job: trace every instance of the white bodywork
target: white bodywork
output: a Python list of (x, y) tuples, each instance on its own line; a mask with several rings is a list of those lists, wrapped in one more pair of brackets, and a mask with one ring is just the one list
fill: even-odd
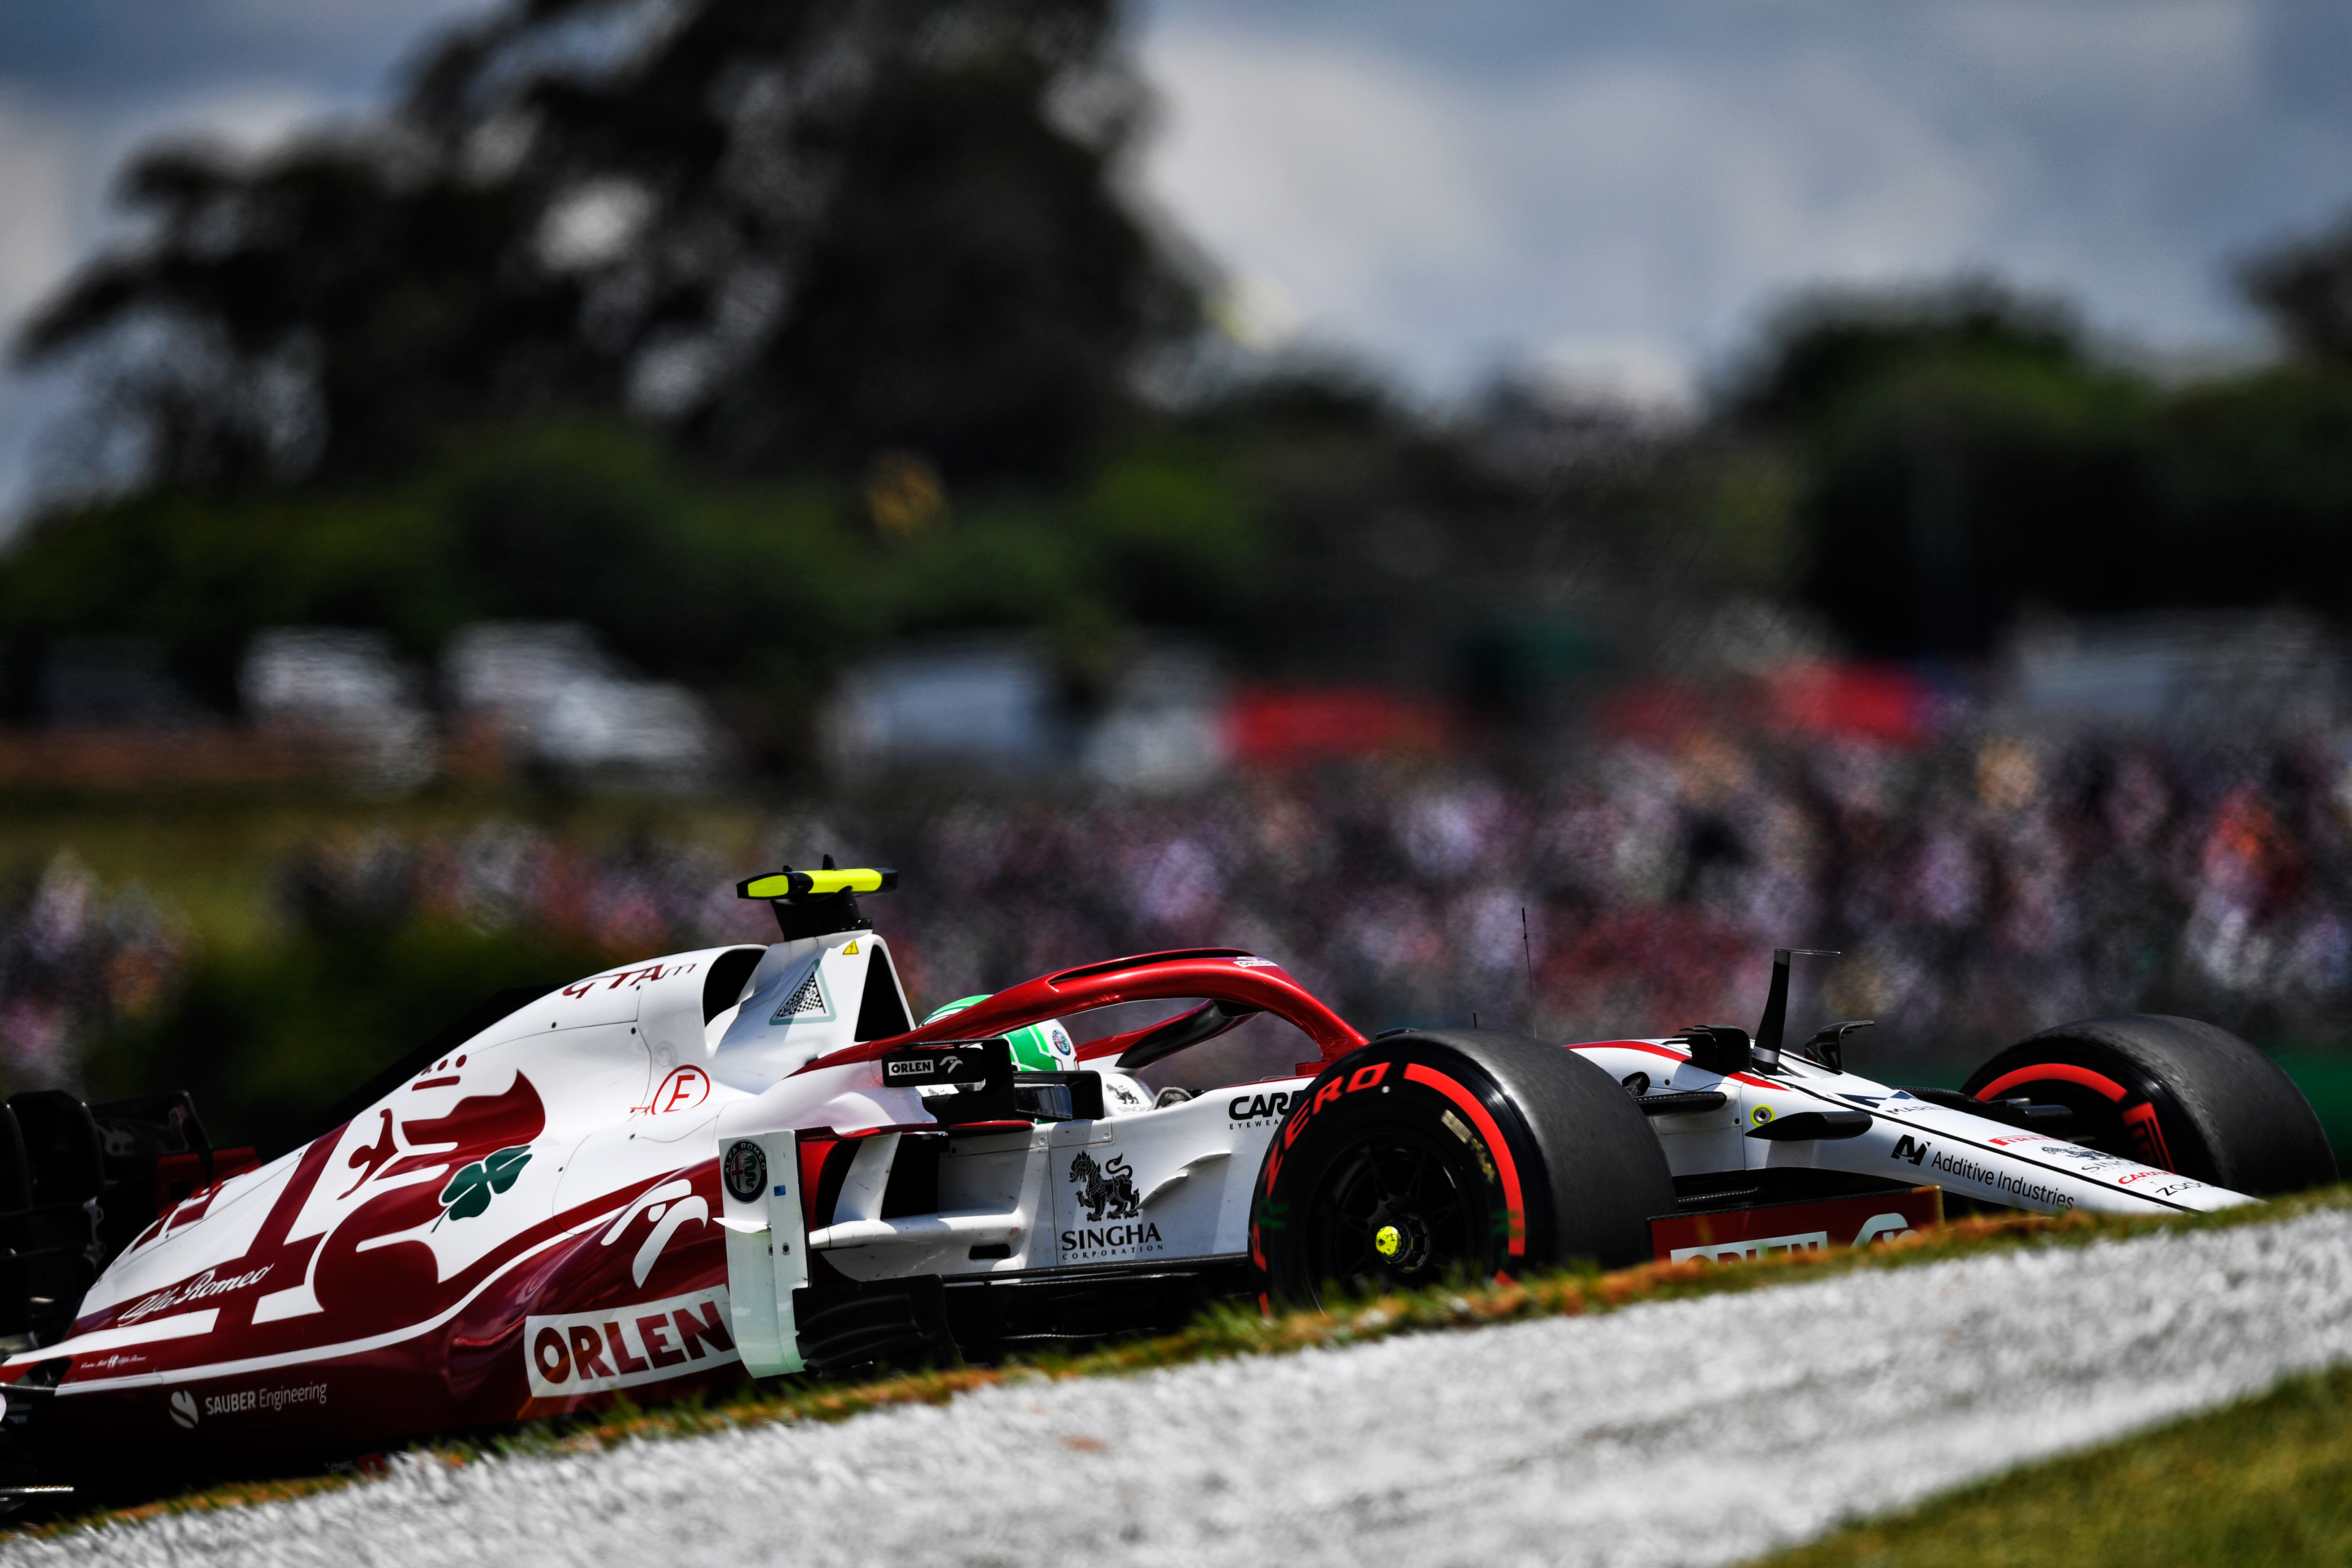
[[(1300, 1078), (1223, 1090), (1155, 1110), (1141, 1085), (1123, 1073), (1106, 1072), (1105, 1117), (952, 1135), (940, 1161), (938, 1214), (879, 1218), (880, 1199), (902, 1134), (880, 1131), (863, 1139), (827, 1226), (805, 1231), (795, 1152), (803, 1098), (829, 1092), (818, 1079), (857, 1068), (823, 1069), (758, 1100), (731, 1105), (718, 1120), (719, 1151), (742, 1139), (761, 1144), (769, 1178), (762, 1194), (746, 1201), (729, 1189), (724, 1220), (737, 1340), (749, 1368), (758, 1376), (799, 1370), (792, 1292), (808, 1281), (808, 1254), (822, 1250), (843, 1274), (862, 1281), (932, 1273), (949, 1279), (1104, 1266), (1239, 1258), (1246, 1252), (1251, 1187), (1279, 1115), (1235, 1118), (1231, 1110), (1286, 1097), (1310, 1081)], [(1118, 1197), (1089, 1204), (1081, 1158), (1121, 1189)], [(977, 1247), (1002, 1248), (1004, 1256), (974, 1258)]]
[[(667, 1383), (804, 1371), (803, 1309), (811, 1358), (827, 1363), (867, 1301), (923, 1302), (918, 1331), (1044, 1321), (1073, 1301), (1083, 1338), (1123, 1302), (1148, 1302), (1131, 1320), (1248, 1288), (1253, 1200), (1272, 1140), (1306, 1126), (1298, 1101), (1318, 1075), (1304, 1071), (1161, 1105), (1110, 1053), (1176, 1048), (1240, 993), (1249, 1010), (1291, 1018), (1328, 1062), (1347, 1060), (1361, 1037), (1264, 960), (1229, 948), (1161, 954), (1044, 977), (991, 999), (961, 1027), (1021, 1028), (1048, 1011), (1206, 997), (1192, 1012), (1094, 1044), (1100, 1115), (942, 1124), (929, 1097), (961, 1086), (890, 1082), (892, 1070), (1004, 1058), (942, 1037), (944, 1023), (916, 1032), (884, 938), (866, 928), (758, 947), (712, 948), (607, 970), (540, 996), (459, 1043), (416, 1057), (350, 1121), (172, 1206), (112, 1260), (81, 1301), (75, 1333), (0, 1362), (12, 1389), (49, 1363), (68, 1363), (45, 1418), (101, 1449), (125, 1419), (207, 1447), (234, 1439), (257, 1451), (362, 1432), (408, 1433), (568, 1412), (583, 1398)], [(1902, 1188), (1927, 1184), (2020, 1209), (2157, 1214), (2218, 1209), (2254, 1200), (2173, 1173), (1934, 1103), (1794, 1058), (1727, 1075), (1700, 1068), (1669, 1041), (1622, 1040), (1569, 1047), (1634, 1096), (1721, 1094), (1719, 1106), (1646, 1118), (1676, 1178), (1793, 1169), (1853, 1173)], [(1091, 1110), (1085, 1078), (1032, 1075), (1025, 1089)], [(972, 1104), (1009, 1116), (1019, 1082)], [(1337, 1100), (1353, 1078), (1326, 1071), (1316, 1095)], [(1862, 1220), (1858, 1244), (1903, 1215)], [(800, 1188), (813, 1177), (834, 1188), (814, 1205)], [(1729, 1244), (1763, 1250), (1776, 1239), (1743, 1234)]]
[[(1777, 1073), (1759, 1069), (1723, 1076), (1696, 1067), (1665, 1041), (1625, 1041), (1572, 1047), (1622, 1082), (1638, 1073), (1649, 1080), (1644, 1095), (1716, 1091), (1727, 1097), (1718, 1110), (1651, 1117), (1675, 1176), (1783, 1167), (1834, 1171), (1939, 1187), (1987, 1202), (2049, 1214), (2079, 1208), (2104, 1213), (2157, 1214), (2217, 1210), (2258, 1200), (2114, 1154), (1936, 1104), (1852, 1073), (1839, 1073), (1786, 1054)], [(1776, 1119), (1807, 1112), (1864, 1111), (1873, 1119), (1867, 1130), (1854, 1137), (1774, 1142), (1748, 1135)]]
[[(1309, 1076), (1231, 1085), (1159, 1109), (1146, 1085), (1099, 1059), (1104, 1116), (951, 1133), (939, 1160), (938, 1212), (883, 1217), (883, 1194), (905, 1137), (941, 1132), (918, 1088), (887, 1085), (874, 1058), (802, 1070), (857, 1041), (858, 1011), (885, 939), (866, 929), (767, 947), (733, 1004), (704, 1021), (705, 981), (721, 948), (607, 971), (544, 995), (453, 1050), (451, 1058), (392, 1096), (405, 1120), (370, 1110), (337, 1133), (306, 1194), (292, 1194), (299, 1151), (169, 1214), (115, 1260), (84, 1300), (85, 1314), (123, 1310), (124, 1325), (97, 1331), (129, 1343), (200, 1330), (202, 1315), (166, 1315), (186, 1281), (251, 1292), (255, 1325), (326, 1324), (314, 1275), (400, 1241), (422, 1242), (447, 1290), (488, 1252), (568, 1214), (627, 1254), (638, 1283), (664, 1254), (723, 1231), (729, 1309), (744, 1363), (757, 1375), (800, 1370), (793, 1292), (808, 1281), (814, 1250), (853, 1281), (934, 1275), (950, 1280), (1238, 1260), (1246, 1255), (1252, 1192), (1266, 1148)], [(1727, 1097), (1717, 1110), (1650, 1118), (1675, 1176), (1796, 1166), (1931, 1185), (2021, 1209), (2152, 1214), (2217, 1209), (2254, 1200), (2187, 1177), (1941, 1106), (1790, 1057), (1776, 1071), (1705, 1072), (1665, 1041), (1622, 1041), (1571, 1047), (1620, 1083), (1643, 1073), (1645, 1095), (1716, 1089)], [(529, 1160), (480, 1220), (347, 1237), (387, 1190), (446, 1180), (450, 1165), (412, 1132), (456, 1106), (515, 1095), (528, 1079), (545, 1111)], [(862, 1141), (826, 1226), (806, 1231), (798, 1143), (805, 1131)], [(726, 1188), (719, 1214), (690, 1189), (689, 1173), (745, 1140), (760, 1145), (769, 1180), (749, 1198)], [(1866, 1111), (1871, 1123), (1859, 1137), (1776, 1142), (1748, 1136), (1759, 1123), (1811, 1110)], [(285, 1219), (285, 1260), (237, 1272), (267, 1215), (299, 1194)], [(291, 1365), (350, 1350), (320, 1328), (320, 1342), (271, 1352)], [(418, 1307), (416, 1333), (462, 1304), (436, 1296)]]
[[(1104, 1069), (1104, 1117), (951, 1136), (940, 1163), (938, 1214), (881, 1218), (881, 1199), (903, 1133), (937, 1131), (916, 1089), (885, 1087), (872, 1060), (792, 1075), (819, 1055), (850, 1042), (850, 1024), (833, 999), (856, 995), (876, 940), (869, 931), (772, 947), (719, 1044), (712, 1073), (734, 1090), (713, 1127), (719, 1154), (740, 1139), (760, 1144), (770, 1180), (751, 1199), (727, 1194), (725, 1219), (733, 1319), (746, 1365), (758, 1375), (801, 1370), (792, 1304), (816, 1250), (852, 1279), (1034, 1274), (1056, 1269), (1239, 1258), (1246, 1250), (1251, 1190), (1265, 1148), (1307, 1076), (1225, 1088), (1165, 1109), (1151, 1109), (1150, 1089), (1125, 1073)], [(1787, 1057), (1776, 1072), (1708, 1073), (1664, 1041), (1623, 1041), (1571, 1047), (1620, 1081), (1643, 1073), (1650, 1094), (1719, 1090), (1727, 1102), (1715, 1111), (1650, 1118), (1675, 1176), (1790, 1167), (1843, 1172), (1953, 1191), (2019, 1209), (2154, 1214), (2221, 1208), (2254, 1200), (2192, 1179), (1920, 1100), (1874, 1081)], [(801, 1131), (824, 1126), (847, 1133), (869, 1128), (825, 1227), (805, 1230), (796, 1142)], [(1759, 1124), (1810, 1110), (1866, 1111), (1873, 1120), (1859, 1137), (1776, 1142), (1747, 1136)], [(1083, 1158), (1120, 1185), (1117, 1200), (1090, 1204)], [(833, 1016), (779, 1023), (779, 1009), (794, 995)], [(805, 990), (814, 968), (824, 997)]]
[[(880, 939), (866, 931), (775, 945), (761, 963), (719, 1036), (709, 1071), (729, 1092), (714, 1121), (715, 1153), (744, 1140), (759, 1144), (768, 1181), (748, 1200), (728, 1188), (724, 1217), (733, 1324), (746, 1365), (756, 1376), (800, 1371), (792, 1294), (809, 1280), (808, 1255), (822, 1250), (843, 1274), (862, 1281), (925, 1274), (955, 1279), (1090, 1267), (1242, 1257), (1246, 1251), (1251, 1188), (1265, 1148), (1305, 1076), (1230, 1089), (1156, 1110), (1148, 1086), (1102, 1062), (1103, 1117), (951, 1134), (939, 1163), (939, 1213), (881, 1218), (882, 1197), (904, 1134), (939, 1131), (917, 1088), (884, 1086), (871, 1059), (801, 1072), (811, 1060), (854, 1042), (854, 1005)], [(799, 1134), (824, 1128), (863, 1138), (826, 1226), (809, 1234), (800, 1191)], [(1086, 1162), (1110, 1193), (1090, 1201)], [(974, 1248), (1001, 1249), (1004, 1256), (973, 1258)]]

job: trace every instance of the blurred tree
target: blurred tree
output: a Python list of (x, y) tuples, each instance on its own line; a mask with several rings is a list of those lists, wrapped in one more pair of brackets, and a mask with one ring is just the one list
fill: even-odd
[(2288, 242), (2255, 258), (2245, 268), (2242, 279), (2248, 297), (2268, 315), (2286, 348), (2305, 358), (2342, 366), (2352, 365), (2352, 216), (2331, 230), (2308, 239)]
[(368, 478), (412, 465), (454, 427), (583, 410), (623, 413), (675, 430), (694, 452), (742, 472), (857, 472), (888, 449), (923, 454), (950, 478), (1055, 478), (1133, 405), (1129, 378), (1142, 357), (1193, 329), (1194, 291), (1116, 194), (1119, 158), (1139, 120), (1144, 92), (1116, 50), (1112, 0), (518, 0), (496, 17), (446, 35), (425, 57), (404, 100), (383, 125), (308, 137), (250, 164), (192, 145), (147, 153), (130, 169), (123, 195), (150, 219), (144, 236), (84, 268), (30, 322), (20, 351), (36, 363), (88, 353), (101, 374), (99, 419), (147, 485)]
[(1936, 289), (1876, 293), (1836, 289), (1806, 295), (1781, 308), (1765, 328), (1763, 352), (1735, 376), (1727, 390), (1726, 411), (1737, 422), (1788, 430), (1813, 430), (1841, 416), (1855, 397), (1868, 397), (1885, 376), (1928, 360), (1969, 360), (2073, 368), (2083, 363), (2078, 331), (2063, 309), (2051, 302), (2026, 299), (1985, 278), (1970, 278)]
[(1820, 295), (1783, 313), (1766, 353), (1729, 389), (1729, 421), (1783, 445), (1799, 468), (1800, 590), (1866, 652), (1895, 656), (1980, 654), (2025, 607), (2095, 615), (2158, 608), (2297, 605), (2333, 613), (2352, 609), (2352, 583), (2336, 568), (2352, 536), (2352, 383), (2342, 351), (2352, 342), (2352, 233), (2283, 250), (2252, 270), (2250, 286), (2304, 362), (2170, 389), (2091, 354), (2063, 312), (1974, 280), (1942, 291), (1895, 296)]
[(2135, 446), (2146, 395), (2129, 378), (2093, 367), (2063, 313), (1977, 279), (1940, 291), (1887, 296), (1820, 295), (1782, 312), (1764, 356), (1733, 384), (1727, 406), (1732, 421), (1785, 441), (1800, 457), (1806, 548), (1798, 568), (1798, 588), (1866, 652), (1895, 655), (1979, 653), (2023, 599), (2081, 606), (2109, 597), (2135, 569), (2128, 542), (2143, 507)]
[(2252, 603), (2283, 596), (2336, 613), (2352, 612), (2352, 579), (2343, 568), (2352, 546), (2352, 216), (2316, 237), (2287, 241), (2251, 262), (2241, 276), (2247, 298), (2268, 315), (2290, 361), (2246, 376), (2190, 389), (2168, 408), (2159, 467), (2186, 580), (2228, 602)]
[(2168, 400), (2151, 446), (2151, 476), (2158, 505), (2143, 554), (2162, 570), (2146, 592), (2148, 601), (2171, 604), (2254, 605), (2287, 602), (2333, 614), (2352, 613), (2352, 576), (2344, 568), (2352, 546), (2352, 374), (2323, 365), (2292, 364), (2186, 390)]
[[(1047, 628), (1078, 664), (1102, 665), (1134, 621), (1217, 629), (1258, 602), (1265, 585), (1249, 571), (1267, 548), (1255, 507), (1217, 445), (1166, 430), (1119, 443), (1057, 497), (1003, 494), (978, 500), (950, 523), (895, 532), (864, 526), (847, 486), (718, 478), (679, 461), (656, 439), (610, 419), (477, 430), (452, 439), (397, 480), (225, 496), (176, 488), (48, 520), (0, 562), (0, 618), (20, 656), (72, 635), (136, 635), (163, 644), (182, 683), (216, 709), (234, 706), (236, 664), (254, 627), (300, 623), (384, 628), (411, 658), (430, 662), (457, 627), (481, 619), (584, 620), (638, 668), (711, 689), (761, 730), (794, 731), (831, 666), (877, 639), (971, 626)], [(30, 703), (33, 670), (14, 669), (0, 710)]]
[(415, 458), (438, 429), (500, 406), (545, 408), (610, 393), (614, 371), (570, 330), (581, 306), (579, 280), (515, 260), (514, 237), (530, 221), (528, 195), (513, 186), (469, 187), (395, 155), (388, 139), (335, 136), (306, 142), (251, 170), (202, 147), (173, 147), (140, 157), (124, 177), (123, 199), (150, 218), (148, 237), (91, 262), (30, 321), (20, 349), (34, 363), (92, 350), (102, 394), (93, 415), (152, 488), (189, 480), (235, 483), (385, 471)]
[[(1191, 576), (1171, 568), (1148, 574), (1160, 585), (1156, 616), (1181, 619), (1178, 600), (1227, 610), (1220, 629), (1245, 668), (1320, 680), (1435, 689), (1459, 678), (1459, 640), (1498, 615), (1514, 612), (1554, 584), (1559, 567), (1543, 559), (1555, 533), (1570, 525), (1542, 504), (1532, 486), (1480, 462), (1473, 440), (1412, 416), (1373, 382), (1335, 366), (1309, 367), (1234, 385), (1189, 412), (1187, 434), (1204, 449), (1222, 451), (1237, 487), (1253, 502), (1262, 549), (1228, 528), (1214, 551), (1195, 521), (1209, 515), (1202, 502), (1163, 487), (1149, 530), (1129, 523), (1115, 547), (1129, 561), (1169, 560), (1175, 540), (1191, 540), (1198, 552)], [(1096, 499), (1104, 509), (1123, 498), (1108, 490)]]
[(861, 626), (888, 626), (894, 597), (824, 487), (717, 482), (684, 472), (652, 439), (607, 421), (472, 432), (395, 482), (228, 497), (171, 489), (47, 521), (0, 563), (0, 621), (24, 648), (75, 633), (133, 633), (163, 643), (183, 682), (215, 707), (233, 707), (236, 663), (254, 627), (297, 623), (382, 627), (413, 658), (430, 660), (457, 626), (481, 618), (588, 620), (623, 654), (648, 670), (710, 686), (790, 697), (814, 659), (853, 640)]

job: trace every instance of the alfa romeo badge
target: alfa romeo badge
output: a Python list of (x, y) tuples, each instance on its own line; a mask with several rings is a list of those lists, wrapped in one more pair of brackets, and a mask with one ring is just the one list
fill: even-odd
[(749, 1202), (760, 1196), (768, 1183), (764, 1151), (758, 1142), (749, 1140), (738, 1140), (730, 1145), (722, 1163), (723, 1179), (730, 1193), (740, 1201)]

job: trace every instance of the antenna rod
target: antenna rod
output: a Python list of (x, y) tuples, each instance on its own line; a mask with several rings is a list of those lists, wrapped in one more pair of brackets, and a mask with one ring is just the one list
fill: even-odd
[(1526, 906), (1520, 906), (1522, 926), (1523, 944), (1528, 986), (1527, 1020), (1527, 1032), (1531, 1037), (1537, 1034), (1537, 1015), (1535, 981), (1532, 966), (1531, 943)]

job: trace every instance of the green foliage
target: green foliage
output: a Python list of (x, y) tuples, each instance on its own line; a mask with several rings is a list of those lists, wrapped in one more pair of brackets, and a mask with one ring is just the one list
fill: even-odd
[(2306, 1048), (2290, 1046), (2275, 1049), (2273, 1053), (2279, 1066), (2286, 1072), (2312, 1107), (2336, 1153), (2339, 1171), (2352, 1171), (2352, 1057), (2340, 1048)]
[(331, 505), (296, 498), (270, 498), (232, 507), (184, 496), (159, 496), (45, 523), (0, 568), (0, 622), (26, 640), (85, 632), (131, 633), (162, 639), (199, 690), (216, 700), (226, 700), (237, 653), (253, 627), (331, 616), (393, 628), (409, 641), (457, 618), (467, 605), (451, 601), (448, 584), (429, 571), (438, 530), (429, 511), (400, 500), (356, 498)]
[(2152, 430), (2152, 478), (2159, 537), (2150, 542), (2165, 568), (2161, 590), (2183, 602), (2260, 603), (2282, 595), (2332, 613), (2352, 609), (2352, 585), (2340, 570), (2347, 544), (2352, 546), (2352, 369), (2294, 365), (2188, 390), (2168, 401)]
[(245, 639), (261, 626), (315, 623), (383, 627), (416, 659), (430, 660), (457, 626), (483, 618), (586, 620), (637, 666), (788, 713), (805, 704), (830, 667), (866, 646), (895, 636), (972, 627), (1041, 627), (1076, 646), (1106, 644), (1134, 619), (1195, 624), (1232, 613), (1249, 597), (1242, 571), (1262, 549), (1256, 513), (1214, 448), (1163, 447), (1110, 455), (1076, 491), (1043, 500), (1002, 490), (908, 538), (882, 539), (839, 487), (717, 480), (684, 468), (649, 438), (619, 426), (574, 422), (475, 436), (400, 485), (221, 497), (174, 491), (50, 519), (0, 564), (0, 622), (30, 645), (80, 632), (130, 633), (162, 640), (194, 689), (226, 707)]
[[(1097, 0), (1024, 0), (1019, 5), (908, 5), (880, 11), (910, 35), (878, 49), (866, 100), (824, 142), (831, 194), (792, 287), (788, 318), (722, 395), (687, 426), (690, 437), (725, 462), (772, 471), (780, 449), (845, 472), (882, 447), (923, 451), (951, 476), (1002, 475), (1066, 480), (1094, 438), (1135, 409), (1128, 374), (1138, 351), (1190, 332), (1197, 316), (1191, 288), (1114, 196), (1107, 171), (1139, 109), (1124, 72), (1105, 68), (1112, 7)], [(1082, 79), (1089, 132), (1073, 134), (1074, 115), (1048, 110), (1048, 99)], [(709, 17), (769, 6), (773, 0), (703, 0)]]
[(2269, 316), (2280, 340), (2296, 355), (2310, 362), (2352, 364), (2352, 217), (2347, 217), (2322, 234), (2290, 241), (2252, 260), (2242, 279), (2246, 295)]
[[(1499, 619), (1544, 618), (1557, 611), (1540, 596), (1559, 584), (1563, 538), (1576, 538), (1580, 557), (1613, 532), (1622, 518), (1656, 512), (1659, 484), (1585, 483), (1550, 499), (1482, 462), (1470, 442), (1399, 410), (1375, 386), (1330, 372), (1243, 384), (1189, 415), (1159, 461), (1197, 462), (1185, 453), (1219, 454), (1213, 468), (1248, 503), (1234, 526), (1190, 536), (1201, 548), (1191, 574), (1166, 568), (1164, 547), (1148, 579), (1160, 587), (1154, 619), (1215, 626), (1244, 668), (1341, 682), (1388, 679), (1425, 686), (1460, 674), (1464, 638)], [(1202, 509), (1171, 485), (1161, 489), (1162, 518), (1198, 516)]]
[(1076, 525), (1102, 553), (1106, 571), (1127, 588), (1127, 603), (1139, 618), (1177, 625), (1200, 618), (1203, 608), (1225, 609), (1249, 596), (1239, 578), (1262, 558), (1265, 543), (1251, 506), (1236, 494), (1216, 447), (1197, 443), (1184, 448), (1165, 441), (1155, 449), (1137, 453), (1105, 466), (1074, 504)]
[(2266, 1395), (2074, 1456), (2016, 1470), (1948, 1495), (1889, 1521), (1849, 1525), (1825, 1540), (1769, 1559), (1778, 1568), (1903, 1563), (1908, 1568), (2027, 1568), (2118, 1564), (2145, 1568), (2336, 1563), (2352, 1560), (2352, 1368), (2294, 1378)]
[[(2330, 613), (2352, 609), (2352, 586), (2333, 568), (2352, 531), (2352, 373), (2315, 363), (2173, 389), (2092, 355), (2062, 313), (1970, 283), (1943, 295), (1815, 300), (1783, 320), (1774, 349), (1732, 392), (1733, 417), (1795, 463), (1795, 563), (1801, 591), (1866, 650), (1891, 655), (1980, 653), (2023, 608), (2036, 605), (2088, 615), (2168, 606), (2260, 606), (2284, 601)], [(1751, 531), (1724, 542), (1751, 550), (1767, 537)]]
[(2059, 369), (2079, 367), (2084, 361), (2076, 327), (2063, 310), (2049, 302), (2024, 299), (1987, 279), (1971, 278), (1942, 289), (1870, 295), (1832, 289), (1801, 296), (1778, 312), (1764, 330), (1765, 352), (1736, 376), (1727, 393), (1726, 412), (1739, 424), (1775, 428), (1816, 426), (1839, 417), (1855, 399), (1869, 400), (1881, 382), (1925, 363), (2035, 365)]
[(1970, 354), (1927, 358), (1894, 370), (1846, 400), (1816, 436), (1811, 500), (1816, 533), (1806, 588), (1871, 647), (1973, 652), (2027, 600), (2089, 610), (2131, 607), (2148, 508), (2140, 447), (2152, 402), (2132, 381), (2080, 365)]
[(859, 551), (826, 492), (798, 488), (750, 492), (688, 481), (644, 439), (613, 427), (574, 425), (475, 438), (400, 487), (236, 497), (161, 494), (47, 521), (0, 566), (0, 621), (30, 639), (92, 630), (132, 633), (161, 639), (200, 692), (226, 702), (244, 641), (255, 627), (290, 623), (384, 627), (414, 655), (429, 655), (457, 625), (484, 617), (591, 619), (626, 654), (660, 671), (725, 682), (740, 650), (766, 643), (807, 649), (844, 636), (872, 610), (860, 593), (871, 581), (851, 565)]
[[(620, 426), (547, 426), (458, 449), (424, 480), (442, 541), (432, 566), (472, 598), (469, 618), (585, 619), (626, 655), (652, 671), (725, 687), (742, 684), (745, 651), (778, 647), (808, 657), (852, 637), (887, 607), (885, 594), (867, 567), (872, 552), (834, 489), (814, 486), (724, 484), (690, 475), (647, 439)], [(451, 626), (415, 646), (424, 655)]]

